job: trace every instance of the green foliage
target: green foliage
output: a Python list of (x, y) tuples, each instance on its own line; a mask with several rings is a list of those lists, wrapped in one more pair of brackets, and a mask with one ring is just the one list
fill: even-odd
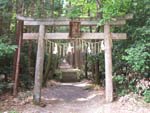
[(112, 70), (116, 73), (117, 77), (118, 75), (122, 77), (113, 78), (115, 79), (114, 81), (116, 85), (116, 87), (115, 89), (117, 93), (125, 94), (123, 93), (126, 92), (132, 91), (136, 93), (142, 92), (143, 97), (144, 95), (145, 100), (148, 100), (149, 97), (148, 92), (149, 89), (145, 89), (145, 88), (140, 90), (135, 87), (137, 83), (137, 80), (139, 80), (142, 78), (149, 78), (150, 72), (149, 66), (150, 64), (150, 47), (150, 26), (149, 12), (150, 8), (149, 1), (147, 0), (141, 0), (143, 1), (137, 0), (132, 0), (132, 1), (129, 8), (128, 9), (133, 15), (134, 13), (134, 18), (131, 20), (127, 21), (127, 24), (123, 27), (119, 28), (115, 27), (113, 28), (113, 32), (123, 32), (127, 33), (128, 39), (125, 41), (114, 41), (113, 52), (113, 62), (114, 70)]
[(83, 6), (78, 5), (80, 6), (74, 6), (68, 9), (68, 17), (71, 17), (69, 18), (74, 19), (79, 17), (83, 14), (80, 12), (80, 8)]
[(16, 111), (8, 111), (8, 113), (19, 113)]
[[(19, 113), (16, 111), (8, 111), (8, 113)], [(0, 113), (2, 113), (1, 111)]]
[(129, 7), (131, 3), (131, 0), (103, 0), (103, 4), (101, 10), (99, 11), (101, 11), (103, 15), (103, 19), (100, 21), (100, 25), (104, 24), (104, 22), (112, 20), (116, 20), (115, 19), (114, 17), (119, 16), (125, 15), (125, 14), (129, 13)]
[(127, 86), (126, 85), (128, 81), (127, 80), (125, 76), (121, 75), (119, 76), (113, 76), (114, 83), (116, 88), (115, 89), (117, 94), (123, 96), (128, 92)]
[(33, 78), (29, 75), (23, 74), (21, 74), (19, 78), (19, 80), (21, 83), (21, 87), (25, 88), (26, 89), (30, 89), (31, 87), (32, 85), (33, 87), (34, 82)]
[(2, 9), (10, 7), (11, 5), (9, 0), (0, 0), (0, 9)]
[(1, 61), (0, 66), (0, 74), (2, 74), (9, 75), (12, 71), (12, 67), (13, 53), (16, 49), (18, 47), (16, 45), (12, 45), (11, 42), (12, 42), (8, 37), (4, 35), (5, 36), (0, 36), (0, 63)]
[[(21, 11), (24, 10), (28, 9), (28, 13), (26, 12), (22, 15), (27, 16), (31, 16), (31, 14), (33, 18), (49, 18), (50, 16), (50, 18), (54, 17), (52, 18), (56, 18), (60, 16), (61, 16), (62, 12), (63, 4), (63, 0), (54, 0), (54, 6), (52, 0), (27, 0), (25, 1), (24, 2), (24, 8), (20, 9)], [(19, 6), (23, 3), (22, 1), (19, 3), (16, 4)], [(33, 5), (34, 3), (34, 7), (33, 9)]]
[[(66, 10), (67, 14), (66, 14), (69, 18), (73, 19), (77, 18), (88, 17), (88, 11), (92, 12), (91, 13), (90, 17), (91, 15), (91, 17), (95, 17), (96, 13), (96, 4), (95, 0), (87, 0), (89, 1), (83, 0), (67, 0), (68, 3), (66, 7), (67, 8), (63, 8)], [(71, 4), (71, 8), (69, 5), (69, 1)]]
[[(139, 72), (145, 74), (149, 73), (149, 68), (150, 60), (150, 48), (149, 50), (150, 44), (150, 34), (149, 36), (150, 30), (150, 20), (148, 14), (148, 9), (141, 6), (141, 2), (137, 2), (135, 9), (139, 11), (136, 12), (136, 19), (135, 17), (134, 21), (140, 21), (143, 23), (135, 24), (135, 22), (132, 23), (130, 29), (129, 33), (130, 33), (129, 39), (130, 37), (130, 44), (132, 41), (132, 43), (129, 48), (128, 47), (125, 51), (126, 54), (122, 56), (122, 59), (126, 61), (129, 66), (131, 67), (133, 73), (134, 72)], [(144, 12), (143, 14), (139, 14), (139, 12), (137, 12), (142, 10)], [(145, 1), (147, 0), (144, 0), (143, 4), (149, 4)], [(144, 17), (144, 18), (142, 21), (141, 18)]]
[(8, 89), (12, 88), (14, 84), (13, 83), (1, 82), (0, 85), (0, 94), (1, 94)]
[(148, 103), (150, 103), (150, 90), (146, 89), (143, 94), (144, 98), (144, 100)]
[(136, 83), (136, 78), (135, 78), (131, 80), (129, 80), (129, 79), (126, 75), (125, 77), (122, 73), (122, 75), (114, 75), (113, 78), (115, 89), (114, 89), (117, 94), (121, 96), (123, 96), (130, 92), (130, 91), (137, 92), (137, 89), (135, 85)]
[(134, 72), (137, 71), (141, 71), (139, 72), (144, 73), (146, 69), (149, 69), (149, 66), (148, 66), (150, 62), (149, 63), (150, 54), (147, 50), (147, 48), (149, 48), (150, 43), (140, 41), (136, 43), (136, 46), (131, 47), (125, 51), (127, 54), (127, 56), (123, 56), (123, 59), (127, 61), (127, 62), (132, 68)]
[(93, 55), (95, 54), (91, 55), (93, 54), (89, 54), (87, 59), (90, 64), (93, 63), (97, 62), (95, 61), (99, 59), (99, 55)]
[(9, 45), (5, 43), (2, 42), (2, 40), (0, 40), (0, 57), (5, 55), (10, 54), (14, 52), (16, 50), (17, 46), (13, 45)]

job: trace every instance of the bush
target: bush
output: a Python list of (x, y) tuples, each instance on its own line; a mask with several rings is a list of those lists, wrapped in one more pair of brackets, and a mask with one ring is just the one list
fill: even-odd
[(116, 89), (114, 89), (117, 94), (121, 96), (123, 96), (128, 92), (127, 89), (127, 80), (125, 76), (121, 75), (117, 76), (113, 76), (114, 84), (114, 88)]
[(5, 91), (9, 89), (13, 88), (14, 83), (13, 85), (13, 83), (1, 82), (0, 85), (0, 94), (1, 94)]
[(114, 75), (113, 77), (114, 83), (114, 90), (119, 96), (123, 96), (131, 91), (136, 92), (137, 92), (137, 89), (135, 83), (136, 85), (136, 78), (129, 80), (128, 76), (124, 76), (123, 74), (121, 75), (117, 75), (119, 76)]
[(25, 87), (23, 88), (28, 89), (32, 88), (32, 87), (34, 83), (34, 79), (29, 75), (24, 74), (20, 74), (19, 80), (20, 82), (21, 87)]
[(144, 98), (144, 100), (148, 103), (150, 103), (150, 89), (146, 89), (143, 94)]
[(0, 57), (5, 55), (13, 53), (13, 51), (15, 51), (17, 47), (16, 45), (11, 45), (7, 43), (4, 43), (6, 42), (1, 39), (5, 38), (9, 38), (7, 37), (0, 37), (1, 38), (0, 41)]

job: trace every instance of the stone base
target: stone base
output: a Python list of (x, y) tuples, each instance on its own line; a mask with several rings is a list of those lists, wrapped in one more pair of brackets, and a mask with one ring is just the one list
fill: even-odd
[(77, 72), (62, 72), (62, 82), (78, 82), (79, 81)]

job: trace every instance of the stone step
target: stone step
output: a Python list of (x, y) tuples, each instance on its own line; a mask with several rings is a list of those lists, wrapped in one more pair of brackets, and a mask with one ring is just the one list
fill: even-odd
[(79, 81), (78, 72), (72, 71), (65, 71), (67, 72), (62, 72), (62, 82), (78, 82)]
[(67, 60), (63, 60), (63, 61), (59, 67), (59, 72), (61, 72), (60, 75), (62, 79), (60, 80), (63, 82), (78, 82), (79, 80), (79, 74), (80, 70), (78, 69), (72, 69), (74, 68), (65, 61)]

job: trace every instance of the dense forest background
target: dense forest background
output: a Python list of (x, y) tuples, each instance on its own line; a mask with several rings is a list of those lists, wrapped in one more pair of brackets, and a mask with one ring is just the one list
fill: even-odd
[[(104, 21), (114, 20), (113, 16), (121, 16), (130, 13), (134, 14), (134, 19), (127, 21), (127, 24), (121, 27), (112, 27), (112, 32), (122, 32), (127, 33), (129, 39), (121, 41), (113, 41), (113, 64), (114, 82), (115, 86), (114, 90), (120, 95), (124, 95), (129, 92), (133, 92), (138, 93), (143, 96), (147, 102), (150, 102), (150, 84), (149, 80), (150, 74), (150, 4), (149, 0), (0, 0), (0, 79), (4, 76), (5, 80), (0, 83), (0, 93), (7, 87), (11, 87), (13, 78), (13, 68), (14, 52), (17, 48), (16, 43), (16, 27), (17, 25), (16, 14), (19, 14), (35, 18), (56, 18), (65, 17), (74, 19), (75, 18), (83, 18), (88, 17), (97, 18), (100, 20), (99, 25), (103, 25)], [(36, 55), (36, 41), (24, 41), (22, 50), (21, 54), (20, 77), (19, 76), (20, 86), (24, 86), (25, 88), (29, 88), (33, 85), (34, 75), (34, 71)], [(94, 59), (98, 59), (100, 63), (101, 69), (100, 75), (102, 80), (104, 77), (104, 53), (97, 55), (89, 56), (88, 62), (96, 60)], [(55, 32), (59, 31), (68, 32), (66, 28), (51, 28), (49, 32)], [(38, 30), (31, 27), (27, 26), (24, 32), (37, 32)], [(89, 26), (89, 28), (84, 28), (85, 31), (91, 31)], [(98, 32), (104, 32), (101, 28)], [(93, 32), (97, 30), (93, 30)]]

